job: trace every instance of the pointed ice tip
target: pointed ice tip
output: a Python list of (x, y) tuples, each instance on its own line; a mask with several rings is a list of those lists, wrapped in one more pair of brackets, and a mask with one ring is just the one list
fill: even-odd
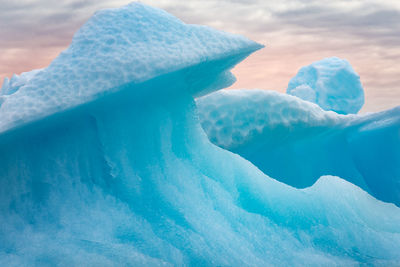
[(265, 45), (252, 40), (244, 36), (242, 37), (246, 39), (249, 52), (249, 54), (251, 54), (261, 49), (265, 48)]
[(8, 90), (10, 81), (8, 77), (5, 77), (3, 81), (2, 86), (0, 89), (0, 95), (4, 94), (4, 92)]
[(246, 38), (249, 42), (251, 44), (251, 48), (253, 52), (254, 52), (258, 50), (265, 48), (265, 45), (258, 43), (250, 39)]
[(265, 46), (266, 45), (255, 42), (256, 46), (256, 50), (255, 51), (265, 48)]
[(259, 47), (259, 49), (261, 49), (266, 47), (266, 45), (262, 44), (256, 42), (256, 43)]
[(10, 82), (11, 84), (16, 82), (18, 79), (18, 75), (17, 74), (13, 74), (10, 80)]

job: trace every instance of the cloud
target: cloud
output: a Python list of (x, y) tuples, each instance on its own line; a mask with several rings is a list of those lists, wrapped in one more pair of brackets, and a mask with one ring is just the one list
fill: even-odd
[(291, 25), (298, 29), (314, 30), (314, 33), (319, 33), (322, 35), (348, 36), (359, 39), (365, 39), (368, 43), (373, 42), (383, 46), (396, 46), (400, 45), (400, 10), (387, 9), (387, 7), (375, 5), (373, 9), (369, 6), (362, 5), (353, 10), (346, 10), (334, 9), (324, 6), (317, 5), (311, 8), (304, 8), (284, 11), (274, 14), (277, 22), (282, 24)]
[[(288, 0), (276, 1), (254, 0), (143, 0), (142, 2), (162, 8), (180, 18), (187, 23), (208, 25), (222, 30), (245, 35), (252, 39), (267, 45), (267, 47), (238, 66), (236, 70), (239, 82), (236, 86), (275, 89), (283, 91), (288, 81), (300, 67), (327, 56), (337, 56), (347, 58), (358, 72), (371, 99), (367, 99), (367, 106), (374, 107), (374, 99), (382, 99), (386, 93), (388, 103), (400, 102), (400, 12), (400, 2), (395, 0)], [(129, 3), (131, 0), (89, 0), (85, 1), (71, 0), (22, 0), (18, 1), (0, 0), (0, 63), (0, 78), (15, 72), (27, 71), (33, 68), (45, 67), (55, 56), (69, 44), (75, 31), (98, 9), (116, 7)]]

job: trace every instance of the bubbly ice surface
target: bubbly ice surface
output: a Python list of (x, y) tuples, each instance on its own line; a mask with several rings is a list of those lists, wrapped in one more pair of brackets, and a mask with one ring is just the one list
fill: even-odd
[(322, 59), (300, 69), (296, 76), (291, 79), (287, 89), (287, 93), (317, 104), (325, 110), (331, 110), (341, 114), (357, 113), (362, 107), (364, 103), (364, 92), (358, 75), (347, 60), (342, 59), (335, 57)]
[[(74, 36), (71, 45), (64, 51), (45, 69), (23, 74), (19, 77), (15, 75), (9, 80), (5, 79), (2, 91), (3, 99), (0, 108), (0, 133), (28, 122), (92, 101), (106, 94), (118, 91), (128, 84), (138, 84), (164, 74), (180, 70), (213, 61), (223, 60), (228, 66), (263, 46), (244, 37), (215, 30), (205, 26), (191, 25), (186, 24), (175, 17), (162, 10), (153, 8), (139, 3), (133, 3), (121, 8), (104, 10), (96, 12)], [(206, 92), (228, 86), (235, 81), (230, 72), (223, 73), (215, 69), (215, 74), (221, 75), (216, 79), (202, 80), (200, 76), (186, 89), (195, 95), (200, 95)], [(188, 81), (197, 75), (189, 70), (186, 73)], [(219, 64), (214, 64), (214, 68), (220, 68)], [(206, 84), (212, 82), (216, 84)]]

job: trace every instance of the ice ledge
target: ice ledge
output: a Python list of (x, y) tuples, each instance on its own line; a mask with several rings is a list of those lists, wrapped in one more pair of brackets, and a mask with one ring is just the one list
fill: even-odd
[[(2, 97), (3, 101), (0, 107), (0, 133), (22, 125), (83, 104), (97, 99), (105, 95), (115, 92), (129, 84), (139, 84), (162, 75), (190, 68), (192, 72), (186, 72), (191, 78), (181, 74), (180, 78), (197, 84), (191, 90), (192, 95), (199, 95), (204, 94), (203, 89), (208, 92), (228, 86), (235, 80), (229, 71), (232, 67), (249, 54), (264, 47), (244, 37), (215, 30), (205, 26), (189, 25), (162, 10), (150, 7), (140, 3), (133, 3), (121, 8), (103, 10), (95, 13), (93, 17), (76, 33), (69, 48), (63, 52), (46, 68), (40, 71), (19, 85), (17, 89), (9, 94)], [(201, 67), (212, 61), (219, 61), (218, 68), (208, 70)], [(206, 72), (200, 84), (194, 77), (201, 75), (200, 71)], [(167, 84), (157, 89), (160, 92), (174, 86)], [(199, 68), (192, 68), (198, 64)], [(194, 76), (193, 69), (197, 70)]]

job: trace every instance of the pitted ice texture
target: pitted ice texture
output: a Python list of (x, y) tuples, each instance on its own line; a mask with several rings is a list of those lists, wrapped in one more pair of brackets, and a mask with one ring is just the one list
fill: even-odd
[[(211, 91), (225, 87), (231, 84), (234, 80), (233, 76), (229, 73), (229, 69), (241, 59), (262, 46), (244, 37), (215, 30), (205, 26), (189, 25), (162, 10), (153, 8), (140, 3), (133, 3), (121, 8), (103, 10), (96, 13), (75, 35), (69, 48), (61, 53), (48, 67), (40, 71), (25, 81), (22, 74), (20, 79), (23, 86), (19, 86), (14, 92), (8, 93), (9, 82), (5, 81), (1, 100), (0, 113), (0, 133), (11, 128), (94, 100), (103, 95), (121, 90), (121, 87), (132, 83), (137, 84), (176, 71), (188, 69), (179, 79), (190, 81), (194, 67), (203, 65), (215, 61), (221, 61), (218, 66), (211, 70), (215, 72), (211, 78), (204, 74), (202, 84), (211, 83), (211, 88), (192, 88), (194, 84), (187, 86), (187, 90), (193, 90), (192, 94), (202, 94), (201, 90)], [(197, 80), (202, 80), (199, 72)], [(220, 75), (217, 81), (214, 76)]]
[(361, 109), (364, 103), (364, 91), (358, 75), (347, 60), (342, 59), (335, 57), (322, 59), (300, 69), (296, 76), (291, 79), (287, 89), (287, 93), (317, 104), (325, 110), (331, 110), (341, 114), (355, 114)]

